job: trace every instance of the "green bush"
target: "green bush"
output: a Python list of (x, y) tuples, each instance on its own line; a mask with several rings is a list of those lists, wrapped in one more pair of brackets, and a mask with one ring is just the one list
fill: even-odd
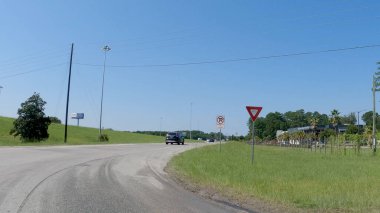
[(109, 138), (107, 134), (102, 134), (98, 136), (98, 140), (101, 142), (108, 142), (109, 140)]

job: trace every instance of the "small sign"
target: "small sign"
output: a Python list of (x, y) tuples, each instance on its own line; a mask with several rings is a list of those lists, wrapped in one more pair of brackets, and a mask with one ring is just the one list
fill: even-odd
[(262, 109), (262, 107), (248, 106), (246, 106), (246, 108), (253, 122), (254, 121), (255, 121), (260, 113)]
[(224, 128), (225, 121), (225, 117), (222, 115), (218, 115), (216, 118), (216, 120), (217, 128), (222, 129)]

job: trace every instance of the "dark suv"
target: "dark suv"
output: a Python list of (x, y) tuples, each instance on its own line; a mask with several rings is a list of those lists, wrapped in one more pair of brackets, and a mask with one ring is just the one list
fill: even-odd
[(180, 144), (184, 145), (184, 135), (183, 137), (182, 133), (178, 132), (169, 132), (168, 134), (167, 132), (166, 138), (166, 142), (165, 140), (166, 144), (172, 143), (170, 144), (177, 143), (178, 145)]

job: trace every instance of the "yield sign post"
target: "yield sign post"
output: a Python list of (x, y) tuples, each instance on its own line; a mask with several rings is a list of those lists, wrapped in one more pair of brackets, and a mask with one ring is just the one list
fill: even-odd
[(252, 122), (252, 145), (251, 158), (251, 162), (253, 165), (254, 155), (254, 121), (256, 120), (262, 109), (262, 107), (248, 106), (246, 106), (246, 108), (251, 118)]

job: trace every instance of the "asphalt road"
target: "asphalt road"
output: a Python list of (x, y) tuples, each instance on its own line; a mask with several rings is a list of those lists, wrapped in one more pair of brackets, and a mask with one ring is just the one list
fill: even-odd
[(194, 145), (136, 144), (127, 144), (123, 145), (71, 146), (47, 147), (22, 147), (0, 148), (0, 212), (108, 212), (179, 212), (183, 213), (190, 212), (242, 212), (241, 210), (203, 198), (191, 192), (187, 191), (170, 179), (163, 169), (171, 157), (175, 154), (200, 145)]

